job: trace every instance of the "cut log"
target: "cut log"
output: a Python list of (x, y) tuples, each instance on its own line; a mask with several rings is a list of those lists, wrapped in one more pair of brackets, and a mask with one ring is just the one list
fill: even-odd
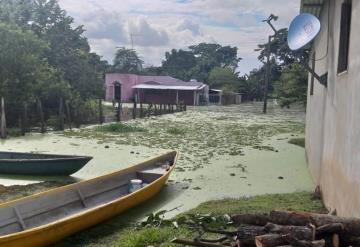
[(258, 236), (255, 239), (255, 243), (257, 247), (275, 247), (279, 246), (288, 245), (299, 247), (324, 247), (325, 245), (325, 240), (309, 241), (303, 240), (299, 240), (289, 234), (285, 235), (275, 234), (266, 234), (268, 235)]
[(316, 229), (316, 233), (317, 237), (319, 235), (329, 234), (340, 233), (344, 230), (344, 225), (340, 223), (331, 223), (333, 224), (329, 224), (321, 226)]
[(271, 222), (278, 224), (285, 225), (303, 225), (312, 224), (316, 226), (316, 227), (320, 227), (326, 225), (336, 223), (341, 223), (344, 227), (344, 231), (352, 235), (356, 236), (360, 236), (360, 219), (356, 218), (348, 218), (329, 215), (325, 214), (321, 214), (304, 212), (279, 211), (272, 211), (270, 214)]
[(203, 242), (199, 241), (194, 241), (179, 239), (176, 238), (170, 241), (173, 243), (175, 243), (177, 244), (193, 246), (202, 247), (229, 247), (224, 245), (219, 244)]
[(221, 230), (211, 229), (203, 228), (204, 231), (208, 233), (215, 233), (224, 235), (229, 236), (236, 236), (238, 232), (236, 231), (229, 231)]
[(264, 229), (264, 227), (260, 226), (242, 226), (244, 227), (240, 227), (237, 232), (237, 240), (239, 240), (241, 246), (254, 245), (255, 241), (255, 238), (260, 235), (266, 235), (266, 233)]
[(338, 234), (333, 234), (332, 239), (332, 247), (339, 247), (340, 245), (340, 239)]
[(342, 247), (343, 246), (353, 246), (355, 247), (360, 246), (360, 237), (357, 237), (351, 236), (347, 234), (341, 234), (339, 237), (339, 239)]
[(292, 246), (301, 247), (324, 247), (326, 243), (324, 239), (314, 241), (298, 240), (295, 238), (290, 237), (292, 236), (286, 236), (288, 237), (288, 241)]
[(250, 225), (265, 226), (269, 221), (270, 223), (270, 219), (269, 215), (250, 214), (244, 214), (242, 215), (233, 215), (231, 218), (231, 219), (235, 225), (246, 224)]
[(255, 239), (255, 243), (257, 247), (274, 247), (288, 244), (289, 243), (287, 237), (283, 235), (275, 234), (267, 234), (265, 235), (256, 236)]
[(293, 237), (303, 240), (313, 240), (313, 230), (306, 226), (284, 226), (271, 223), (268, 223), (265, 227), (265, 231), (269, 233), (285, 235), (289, 234)]

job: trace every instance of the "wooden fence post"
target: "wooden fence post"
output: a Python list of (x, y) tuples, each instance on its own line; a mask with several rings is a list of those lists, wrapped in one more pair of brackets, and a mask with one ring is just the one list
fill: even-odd
[(148, 103), (148, 109), (147, 116), (150, 117), (153, 105), (152, 104), (151, 102), (149, 105)]
[(118, 104), (116, 118), (117, 122), (120, 122), (121, 120), (121, 109), (122, 105), (120, 100), (119, 99)]
[(137, 107), (137, 103), (135, 98), (133, 105), (133, 119), (136, 119)]
[(67, 121), (69, 126), (70, 131), (72, 129), (72, 125), (71, 114), (69, 104), (69, 103), (66, 99), (65, 104), (67, 117)]
[(99, 112), (99, 123), (102, 124), (103, 124), (104, 120), (103, 112), (103, 108), (102, 99), (100, 98), (98, 102)]
[(1, 98), (1, 115), (0, 132), (0, 137), (4, 139), (7, 137), (6, 126), (5, 108), (5, 101), (3, 95)]
[(140, 101), (140, 118), (143, 118), (143, 105)]
[(42, 104), (40, 98), (37, 98), (37, 105), (38, 113), (40, 117), (41, 127), (41, 133), (45, 133), (46, 131), (46, 127), (45, 123), (43, 110), (42, 108)]
[(62, 97), (60, 97), (59, 100), (59, 128), (60, 130), (64, 130), (64, 120), (63, 101)]
[(27, 120), (28, 116), (27, 115), (28, 107), (27, 102), (24, 102), (24, 103), (20, 119), (20, 124), (21, 134), (24, 136), (26, 134), (27, 130)]

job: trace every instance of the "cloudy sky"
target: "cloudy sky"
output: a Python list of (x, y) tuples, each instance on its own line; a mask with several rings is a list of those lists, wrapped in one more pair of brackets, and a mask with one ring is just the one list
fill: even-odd
[(214, 42), (224, 45), (238, 46), (238, 55), (243, 58), (239, 65), (240, 72), (245, 73), (260, 65), (257, 61), (257, 54), (254, 50), (257, 44), (266, 42), (267, 35), (271, 33), (270, 27), (261, 21), (272, 13), (280, 17), (274, 25), (278, 28), (287, 27), (290, 21), (299, 11), (300, 0), (74, 0), (59, 0), (61, 7), (65, 9), (69, 15), (75, 18), (76, 24), (84, 25), (92, 50), (101, 55), (111, 63), (117, 46), (123, 46), (131, 48), (131, 34), (133, 34), (133, 41), (134, 47), (139, 53), (145, 62), (145, 66), (154, 65), (160, 65), (165, 53), (173, 48), (183, 48), (202, 42)]

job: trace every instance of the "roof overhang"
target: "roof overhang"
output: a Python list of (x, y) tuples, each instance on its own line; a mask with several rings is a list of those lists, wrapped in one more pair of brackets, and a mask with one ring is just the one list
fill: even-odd
[(322, 9), (325, 2), (325, 0), (301, 0), (301, 4), (300, 11), (302, 13), (309, 13), (319, 18), (321, 14)]
[(132, 87), (134, 89), (145, 89), (162, 90), (183, 90), (194, 91), (203, 89), (205, 86), (206, 85), (196, 86), (182, 86), (164, 85), (157, 85), (143, 84), (139, 84)]

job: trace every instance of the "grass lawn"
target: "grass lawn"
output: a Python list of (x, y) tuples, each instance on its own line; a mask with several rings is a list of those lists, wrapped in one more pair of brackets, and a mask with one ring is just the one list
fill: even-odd
[[(194, 233), (184, 226), (180, 226), (177, 230), (173, 227), (146, 227), (138, 229), (133, 226), (129, 223), (125, 223), (120, 219), (124, 216), (120, 216), (92, 228), (70, 237), (55, 246), (92, 246), (96, 247), (105, 246), (138, 247), (154, 246), (165, 247), (180, 246), (169, 242), (175, 237), (180, 238), (191, 239), (194, 237)], [(307, 192), (298, 192), (300, 193), (284, 194), (264, 195), (246, 198), (234, 199), (227, 199), (215, 201), (211, 201), (204, 203), (193, 209), (174, 218), (175, 219), (184, 215), (197, 214), (206, 214), (210, 213), (215, 216), (217, 215), (247, 213), (267, 213), (274, 209), (306, 211), (325, 213), (326, 211), (321, 201), (312, 198), (312, 194)]]

